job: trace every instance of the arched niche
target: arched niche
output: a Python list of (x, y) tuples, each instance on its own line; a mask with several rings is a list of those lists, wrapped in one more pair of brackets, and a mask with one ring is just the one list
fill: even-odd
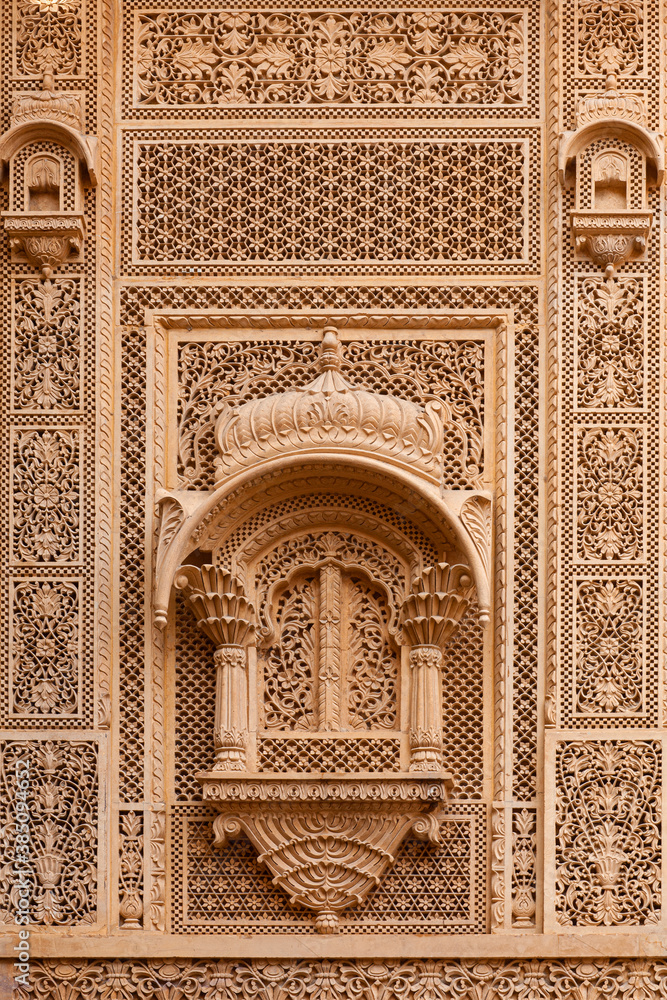
[[(441, 810), (453, 781), (443, 754), (443, 669), (445, 648), (470, 608), (487, 622), (491, 604), (491, 498), (480, 491), (442, 489), (445, 408), (439, 403), (419, 404), (358, 388), (341, 376), (335, 330), (325, 329), (315, 379), (301, 387), (223, 408), (216, 425), (216, 480), (210, 490), (161, 493), (154, 608), (156, 624), (165, 626), (174, 589), (179, 591), (213, 648), (216, 677), (213, 768), (196, 774), (204, 798), (219, 811), (213, 827), (219, 846), (244, 831), (291, 900), (312, 910), (319, 931), (335, 930), (340, 912), (360, 902), (390, 863), (399, 844), (411, 832), (437, 843)], [(324, 849), (332, 860), (326, 871), (316, 864)]]

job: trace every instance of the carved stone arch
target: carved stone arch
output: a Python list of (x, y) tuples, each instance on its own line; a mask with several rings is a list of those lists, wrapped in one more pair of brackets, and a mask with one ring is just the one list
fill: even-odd
[[(314, 530), (336, 530), (344, 526), (377, 539), (397, 552), (409, 568), (410, 576), (418, 576), (422, 566), (437, 560), (441, 554), (436, 547), (417, 526), (400, 518), (392, 507), (377, 501), (369, 501), (362, 497), (330, 492), (323, 494), (305, 493), (296, 497), (292, 496), (260, 508), (230, 532), (219, 537), (219, 541), (211, 547), (213, 561), (220, 565), (229, 565), (234, 573), (250, 587), (248, 568), (262, 551), (291, 532)], [(208, 533), (209, 542), (215, 534), (214, 529)]]
[(174, 576), (180, 564), (187, 561), (189, 552), (196, 548), (211, 552), (221, 539), (239, 526), (250, 513), (266, 505), (269, 499), (289, 496), (292, 490), (300, 495), (339, 488), (342, 481), (348, 491), (383, 501), (409, 522), (415, 523), (436, 548), (439, 558), (453, 558), (468, 563), (476, 586), (478, 607), (481, 615), (488, 619), (491, 606), (490, 519), (481, 519), (487, 529), (468, 525), (469, 518), (460, 515), (475, 498), (490, 505), (490, 498), (477, 491), (439, 491), (410, 473), (395, 468), (390, 471), (380, 462), (367, 457), (323, 455), (299, 461), (297, 456), (291, 456), (278, 466), (258, 474), (252, 470), (242, 470), (217, 489), (202, 494), (191, 491), (165, 491), (159, 500), (160, 504), (177, 501), (185, 515), (167, 544), (158, 544), (160, 558), (157, 564), (154, 611), (157, 624), (166, 622)]
[(259, 638), (262, 645), (271, 642), (273, 632), (271, 613), (274, 594), (284, 581), (289, 581), (299, 569), (316, 570), (327, 562), (337, 565), (347, 571), (361, 572), (386, 593), (390, 610), (389, 630), (392, 635), (396, 633), (398, 614), (411, 576), (410, 567), (401, 554), (397, 552), (379, 534), (344, 531), (336, 524), (320, 523), (315, 530), (291, 532), (276, 539), (253, 559), (247, 574), (248, 586), (254, 588), (253, 595), (260, 620)]

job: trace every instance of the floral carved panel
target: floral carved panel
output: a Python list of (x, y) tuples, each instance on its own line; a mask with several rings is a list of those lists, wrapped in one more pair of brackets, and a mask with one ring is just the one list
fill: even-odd
[(640, 427), (596, 426), (577, 428), (576, 510), (576, 559), (588, 562), (629, 562), (644, 558), (645, 510), (644, 484), (645, 470), (645, 454), (644, 429)]
[(576, 406), (582, 409), (613, 410), (639, 409), (645, 405), (646, 381), (646, 278), (632, 276), (607, 280), (597, 276), (579, 277), (575, 299), (576, 319)]
[(575, 581), (575, 660), (572, 695), (572, 711), (575, 716), (615, 717), (621, 725), (624, 717), (641, 715), (646, 709), (645, 672), (645, 632), (644, 583), (641, 579), (607, 578)]
[(81, 557), (81, 539), (80, 528), (82, 512), (81, 481), (81, 446), (82, 432), (78, 429), (52, 428), (19, 428), (12, 432), (12, 491), (10, 515), (11, 560), (18, 564), (52, 563), (57, 564), (77, 563)]
[(10, 653), (10, 670), (9, 687), (10, 715), (46, 720), (51, 717), (76, 716), (82, 713), (81, 642), (81, 580), (43, 579), (16, 580), (11, 584)]
[[(29, 913), (31, 925), (56, 926), (91, 924), (96, 923), (98, 908), (98, 748), (95, 743), (85, 740), (39, 740), (20, 741), (4, 740), (0, 743), (0, 822), (5, 833), (0, 846), (0, 922), (15, 923), (19, 896), (15, 865), (20, 863), (24, 879), (31, 887)], [(29, 815), (29, 850), (15, 857), (17, 816), (24, 801)]]
[(609, 73), (625, 76), (643, 76), (646, 70), (645, 35), (647, 24), (646, 0), (577, 0), (576, 15), (576, 71), (579, 76), (604, 76)]
[(45, 5), (35, 0), (16, 0), (14, 7), (14, 74), (20, 77), (40, 77), (46, 68), (54, 75), (62, 77), (81, 77), (83, 70), (82, 42), (84, 18), (83, 0), (56, 0)]
[(140, 105), (189, 107), (193, 106), (378, 105), (519, 105), (525, 100), (526, 48), (526, 15), (524, 11), (454, 10), (373, 11), (330, 12), (275, 10), (265, 11), (139, 11), (135, 24), (135, 102)]
[(660, 920), (661, 913), (661, 862), (662, 846), (660, 792), (662, 768), (662, 745), (658, 740), (591, 739), (556, 743), (555, 772), (555, 914), (558, 926), (581, 927), (653, 924)]
[(52, 280), (23, 279), (13, 282), (12, 335), (12, 408), (23, 412), (77, 410), (81, 404), (81, 334), (82, 280), (75, 278), (59, 278)]

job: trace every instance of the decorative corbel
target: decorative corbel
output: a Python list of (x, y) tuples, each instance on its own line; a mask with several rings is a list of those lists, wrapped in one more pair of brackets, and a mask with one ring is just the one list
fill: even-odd
[(198, 626), (215, 645), (216, 692), (214, 737), (215, 745), (214, 771), (245, 771), (247, 766), (246, 754), (247, 746), (248, 718), (247, 644), (253, 639), (255, 628), (253, 606), (248, 602), (238, 581), (228, 573), (213, 565), (197, 566), (180, 566), (175, 579), (175, 586), (184, 593)]
[(441, 771), (443, 767), (442, 750), (442, 684), (443, 646), (457, 630), (470, 602), (469, 596), (472, 578), (466, 566), (440, 563), (424, 570), (422, 576), (413, 582), (411, 592), (404, 601), (401, 617), (403, 636), (410, 648), (411, 686), (410, 730), (410, 772)]

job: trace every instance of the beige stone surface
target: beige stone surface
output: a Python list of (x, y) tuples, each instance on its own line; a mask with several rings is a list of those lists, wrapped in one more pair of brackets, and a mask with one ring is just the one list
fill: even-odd
[[(472, 8), (443, 0), (428, 9), (359, 5), (277, 7), (104, 0), (13, 0), (2, 7), (0, 123), (2, 315), (0, 627), (0, 996), (70, 1000), (348, 998), (651, 998), (665, 995), (667, 938), (663, 912), (665, 711), (663, 206), (667, 8), (662, 0), (482, 0)], [(28, 948), (26, 981), (12, 962)]]

